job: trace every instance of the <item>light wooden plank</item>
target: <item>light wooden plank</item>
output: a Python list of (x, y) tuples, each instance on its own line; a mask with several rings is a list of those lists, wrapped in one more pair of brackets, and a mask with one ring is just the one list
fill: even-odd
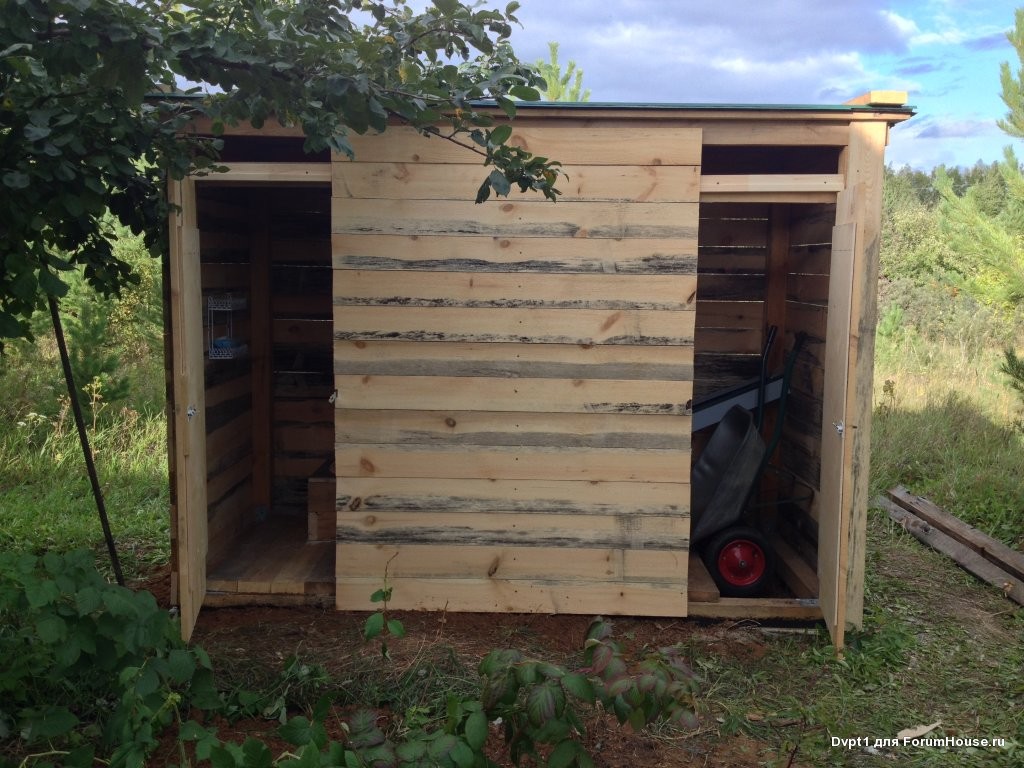
[[(576, 581), (546, 581), (483, 579), (447, 579), (397, 578), (389, 580), (394, 590), (389, 607), (395, 610), (413, 610), (566, 614), (578, 614), (681, 617), (686, 615), (686, 585), (630, 584)], [(341, 575), (337, 587), (336, 608), (343, 610), (376, 610), (378, 605), (370, 602), (369, 597), (380, 585), (380, 577), (358, 578)], [(339, 545), (339, 559), (343, 557), (343, 545)]]
[(574, 548), (571, 557), (565, 557), (565, 549), (557, 547), (502, 547), (399, 544), (387, 545), (344, 543), (342, 547), (343, 561), (338, 563), (336, 573), (359, 578), (382, 572), (387, 564), (389, 578), (457, 578), (602, 581), (678, 584), (684, 581), (688, 555), (687, 551), (600, 549)]
[[(467, 200), (472, 198), (489, 171), (478, 164), (468, 165), (409, 163), (335, 162), (333, 166), (333, 196), (342, 198), (375, 199)], [(699, 166), (591, 166), (573, 165), (556, 184), (562, 195), (559, 202), (581, 201), (604, 202), (692, 202), (698, 199), (700, 188)]]
[(850, 125), (844, 121), (849, 117), (843, 116), (844, 122), (825, 123), (808, 121), (804, 115), (793, 115), (793, 119), (778, 119), (752, 120), (747, 112), (741, 120), (721, 121), (710, 120), (702, 124), (704, 145), (741, 146), (826, 146), (840, 147), (848, 145), (850, 133)]
[(695, 315), (692, 311), (552, 309), (519, 308), (483, 309), (454, 307), (430, 308), (334, 306), (334, 336), (336, 340), (384, 340), (393, 339), (428, 342), (588, 344), (656, 345), (692, 345)]
[(556, 447), (689, 449), (691, 423), (689, 416), (657, 416), (622, 414), (528, 413), (518, 412), (472, 411), (366, 410), (338, 409), (335, 431), (337, 444), (374, 443), (441, 445), (490, 445)]
[(434, 235), (457, 236), (470, 235), (500, 237), (606, 239), (646, 238), (661, 239), (689, 239), (697, 236), (698, 203), (609, 203), (524, 201), (521, 197), (479, 205), (460, 201), (427, 201), (338, 199), (332, 207), (331, 231), (336, 234)]
[[(882, 191), (884, 171), (884, 150), (888, 135), (888, 124), (865, 122), (852, 125), (850, 145), (843, 158), (851, 185), (856, 182), (853, 220), (860, 220), (859, 249), (855, 263), (851, 292), (852, 332), (850, 338), (850, 373), (847, 396), (847, 421), (852, 433), (851, 450), (846, 458), (850, 481), (847, 507), (849, 515), (845, 542), (848, 577), (844, 594), (847, 622), (854, 627), (862, 626), (867, 514), (870, 498), (870, 464), (875, 332), (877, 321), (877, 292), (881, 238)], [(837, 206), (837, 220), (849, 221)]]
[(757, 191), (752, 192), (742, 191), (711, 191), (701, 193), (700, 200), (701, 204), (742, 203), (753, 202), (777, 204), (790, 204), (805, 205), (826, 204), (834, 202), (837, 193), (832, 191), (811, 191), (799, 192), (769, 191), (765, 192)]
[(906, 91), (887, 90), (871, 90), (843, 103), (850, 105), (864, 105), (884, 107), (901, 107), (907, 104), (908, 94)]
[(416, 512), (429, 515), (448, 512), (460, 512), (478, 515), (515, 512), (575, 515), (643, 515), (688, 516), (690, 490), (685, 481), (634, 483), (630, 482), (543, 480), (533, 478), (528, 480), (358, 477), (337, 479), (338, 509), (344, 512), (368, 512), (386, 514), (393, 512)]
[(693, 377), (693, 348), (686, 346), (654, 346), (436, 342), (425, 343), (394, 340), (362, 341), (336, 341), (334, 349), (335, 374), (417, 376), (434, 375), (521, 378), (656, 380), (691, 381)]
[(480, 236), (341, 234), (332, 235), (333, 263), (336, 269), (403, 270), (454, 272), (505, 272), (655, 274), (697, 274), (697, 239), (695, 234), (673, 238), (631, 238), (623, 240), (600, 238), (539, 238), (504, 236)]
[(322, 162), (300, 163), (270, 162), (233, 162), (219, 165), (223, 170), (204, 178), (205, 181), (216, 182), (273, 182), (277, 184), (292, 183), (316, 183), (331, 184), (331, 164)]
[(692, 395), (692, 381), (576, 380), (522, 378), (518, 379), (432, 376), (343, 376), (335, 376), (338, 408), (379, 409), (508, 411), (539, 412), (670, 414), (686, 415), (685, 405)]
[(818, 501), (819, 523), (817, 572), (820, 586), (819, 596), (823, 615), (837, 648), (842, 647), (845, 628), (841, 595), (845, 597), (847, 575), (842, 555), (846, 533), (845, 497), (844, 487), (849, 482), (846, 459), (851, 438), (847, 433), (846, 397), (848, 382), (849, 339), (851, 326), (851, 291), (857, 235), (857, 225), (851, 223), (834, 228), (832, 271), (830, 281), (824, 391), (821, 462), (821, 489)]
[(650, 515), (584, 515), (563, 513), (549, 514), (537, 512), (494, 512), (484, 515), (473, 512), (440, 512), (433, 514), (418, 512), (359, 512), (351, 513), (340, 511), (338, 515), (338, 541), (358, 544), (391, 545), (409, 544), (490, 547), (564, 547), (586, 549), (670, 550), (683, 553), (689, 546), (689, 518), (681, 515), (658, 516)]
[(487, 308), (630, 309), (683, 311), (694, 308), (698, 279), (693, 275), (638, 275), (448, 272), (335, 270), (334, 279), (334, 305), (346, 305)]
[(686, 482), (690, 476), (690, 450), (649, 449), (581, 448), (568, 449), (533, 447), (479, 447), (467, 449), (460, 446), (374, 445), (338, 446), (335, 452), (337, 477), (412, 477), (433, 478), (591, 480), (659, 482)]
[(706, 193), (730, 193), (734, 192), (749, 193), (780, 192), (827, 192), (836, 193), (844, 189), (845, 179), (841, 174), (754, 174), (708, 175), (702, 176), (700, 180), (700, 190), (702, 195)]
[[(507, 144), (522, 147), (536, 154), (558, 159), (568, 170), (574, 165), (676, 166), (698, 166), (701, 159), (701, 128), (675, 127), (667, 132), (663, 123), (652, 121), (625, 121), (612, 118), (592, 123), (576, 120), (568, 122), (534, 119), (522, 114), (513, 124), (513, 132)], [(482, 157), (466, 135), (459, 139), (474, 148), (459, 146), (439, 136), (424, 137), (411, 128), (396, 125), (383, 134), (349, 137), (358, 162), (467, 164), (481, 166)], [(334, 162), (350, 162), (342, 156), (334, 155)]]
[(694, 601), (688, 602), (688, 616), (697, 618), (737, 620), (782, 619), (798, 621), (814, 621), (822, 618), (822, 611), (817, 600), (809, 599), (763, 598), (733, 598), (723, 597), (714, 602)]

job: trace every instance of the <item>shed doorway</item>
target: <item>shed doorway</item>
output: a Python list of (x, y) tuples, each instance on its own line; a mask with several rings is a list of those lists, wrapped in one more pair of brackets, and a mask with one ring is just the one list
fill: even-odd
[(206, 456), (206, 604), (229, 604), (255, 594), (293, 595), (296, 601), (334, 600), (334, 435), (330, 218), (330, 186), (325, 184), (249, 184), (196, 180), (203, 325)]

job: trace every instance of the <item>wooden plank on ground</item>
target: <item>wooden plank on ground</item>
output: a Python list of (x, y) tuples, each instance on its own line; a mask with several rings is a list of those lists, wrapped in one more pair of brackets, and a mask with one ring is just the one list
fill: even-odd
[(875, 500), (876, 505), (885, 510), (892, 519), (897, 522), (909, 533), (921, 542), (953, 559), (957, 564), (975, 576), (1000, 590), (1004, 596), (1020, 605), (1024, 605), (1024, 581), (1016, 578), (967, 545), (957, 540), (888, 499), (880, 497)]
[(903, 486), (898, 486), (888, 491), (888, 497), (902, 507), (949, 536), (973, 549), (997, 566), (1016, 578), (1024, 580), (1024, 553), (1018, 551), (993, 538), (942, 509), (927, 499), (913, 494)]

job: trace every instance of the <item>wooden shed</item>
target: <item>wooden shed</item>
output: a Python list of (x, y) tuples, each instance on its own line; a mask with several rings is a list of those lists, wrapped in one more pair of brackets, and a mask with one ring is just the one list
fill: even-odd
[[(173, 584), (187, 638), (202, 604), (321, 603), (362, 610), (388, 573), (395, 609), (823, 619), (840, 646), (845, 626), (861, 622), (883, 155), (890, 127), (912, 115), (904, 93), (874, 92), (840, 106), (522, 105), (511, 141), (564, 163), (563, 197), (555, 204), (528, 195), (471, 202), (485, 172), (477, 155), (448, 141), (396, 126), (379, 136), (355, 137), (356, 158), (303, 156), (301, 136), (282, 128), (231, 129), (224, 142), (225, 172), (174, 183), (168, 272), (168, 379), (172, 476)], [(758, 377), (769, 327), (778, 329), (765, 366), (776, 372), (800, 336), (780, 440), (772, 461), (790, 480), (767, 475), (757, 484), (755, 524), (770, 537), (779, 568), (768, 592), (762, 597), (723, 597), (690, 547), (690, 469), (714, 427), (696, 422), (695, 405)], [(763, 430), (767, 435), (775, 417), (768, 407)]]

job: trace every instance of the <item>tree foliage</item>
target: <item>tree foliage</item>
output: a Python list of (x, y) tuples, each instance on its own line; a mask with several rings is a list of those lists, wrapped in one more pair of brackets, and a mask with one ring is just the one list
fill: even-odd
[[(420, 14), (400, 0), (193, 0), (186, 5), (153, 0), (0, 0), (0, 271), (0, 339), (31, 335), (29, 317), (48, 295), (62, 297), (69, 288), (63, 274), (77, 267), (91, 286), (105, 295), (116, 294), (133, 279), (130, 267), (111, 247), (116, 222), (145, 235), (151, 248), (162, 243), (164, 179), (214, 167), (219, 141), (184, 136), (181, 131), (190, 118), (209, 117), (216, 132), (244, 120), (258, 127), (271, 118), (304, 130), (306, 151), (332, 150), (352, 156), (349, 134), (384, 130), (393, 119), (467, 145), (493, 167), (477, 197), (534, 189), (552, 200), (557, 196), (557, 163), (506, 144), (509, 132), (476, 107), (480, 99), (493, 99), (509, 118), (515, 116), (515, 99), (538, 100), (541, 76), (518, 61), (507, 43), (519, 4), (511, 1), (503, 11), (467, 6), (457, 0), (436, 0)], [(182, 93), (184, 82), (201, 84)]]
[(546, 86), (542, 91), (542, 98), (547, 101), (578, 102), (588, 102), (591, 94), (590, 89), (582, 90), (583, 70), (578, 68), (576, 62), (571, 59), (567, 64), (564, 73), (558, 59), (559, 47), (559, 42), (549, 42), (549, 61), (537, 60), (534, 66), (544, 79)]

